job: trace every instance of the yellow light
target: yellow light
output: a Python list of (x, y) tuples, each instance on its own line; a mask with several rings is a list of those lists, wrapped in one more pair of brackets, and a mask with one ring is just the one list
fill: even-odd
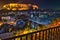
[(0, 26), (2, 25), (1, 23)]
[(28, 8), (20, 8), (17, 10), (28, 10)]
[(32, 6), (34, 10), (39, 8), (38, 7), (37, 5), (36, 5), (34, 5)]
[(9, 10), (10, 10), (10, 8), (6, 8)]
[(4, 23), (0, 22), (0, 26)]
[(60, 25), (60, 22), (59, 23)]
[(16, 23), (13, 21), (11, 21), (10, 24), (12, 24), (12, 25)]
[(17, 6), (14, 4), (9, 4), (10, 8), (11, 7)]
[(31, 6), (34, 10), (39, 8), (38, 7), (37, 5), (26, 4), (23, 4), (13, 3), (9, 3), (11, 4), (7, 4), (2, 7), (8, 10), (27, 10), (31, 8)]
[(16, 8), (12, 8), (12, 10), (18, 10)]
[(7, 7), (5, 6), (4, 4), (3, 8)]

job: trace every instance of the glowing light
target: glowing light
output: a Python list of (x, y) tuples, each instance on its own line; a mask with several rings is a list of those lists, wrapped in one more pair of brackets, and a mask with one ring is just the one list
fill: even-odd
[(36, 5), (31, 6), (34, 8), (32, 9), (38, 9), (38, 6)]
[(16, 8), (12, 8), (12, 10), (16, 10)]
[(0, 22), (0, 26), (4, 23)]
[(11, 21), (10, 24), (15, 24), (15, 22), (13, 21)]
[(20, 8), (17, 10), (28, 10), (28, 8)]
[(39, 8), (38, 7), (37, 5), (26, 4), (22, 4), (14, 3), (9, 3), (11, 4), (7, 4), (3, 6), (3, 9), (12, 10), (28, 10), (32, 7), (34, 10)]
[(60, 26), (60, 19), (57, 18), (56, 20), (52, 21), (52, 23), (47, 26), (51, 27), (55, 27)]
[(10, 10), (10, 8), (6, 8), (9, 10)]
[(4, 4), (3, 8), (7, 7), (5, 6)]

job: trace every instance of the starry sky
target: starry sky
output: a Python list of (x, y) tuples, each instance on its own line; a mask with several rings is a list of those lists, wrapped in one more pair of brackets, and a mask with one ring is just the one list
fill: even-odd
[(38, 8), (49, 8), (56, 9), (60, 9), (60, 0), (0, 0), (0, 6), (1, 8), (4, 4), (11, 3), (27, 3), (36, 4), (40, 7)]

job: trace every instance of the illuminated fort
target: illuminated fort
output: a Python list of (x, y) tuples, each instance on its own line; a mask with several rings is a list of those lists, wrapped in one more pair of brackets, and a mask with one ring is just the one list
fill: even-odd
[(36, 5), (29, 4), (25, 4), (13, 3), (9, 3), (11, 4), (7, 4), (3, 6), (3, 9), (12, 10), (25, 10), (34, 9), (32, 10), (38, 9), (38, 6)]

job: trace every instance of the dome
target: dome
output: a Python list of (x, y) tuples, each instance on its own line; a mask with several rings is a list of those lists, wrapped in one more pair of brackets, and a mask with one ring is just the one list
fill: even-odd
[(9, 3), (11, 4), (7, 4), (3, 6), (3, 9), (12, 10), (25, 10), (34, 9), (32, 10), (38, 9), (38, 6), (36, 5), (29, 4), (25, 4), (13, 3)]

